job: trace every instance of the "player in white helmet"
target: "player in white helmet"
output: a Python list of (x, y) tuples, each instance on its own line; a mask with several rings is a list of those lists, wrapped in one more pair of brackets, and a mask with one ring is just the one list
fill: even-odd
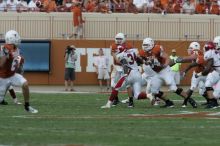
[(117, 55), (117, 59), (121, 64), (123, 68), (124, 75), (120, 78), (113, 89), (111, 94), (108, 99), (108, 102), (103, 106), (100, 108), (111, 108), (114, 99), (118, 93), (118, 90), (124, 85), (127, 89), (129, 98), (128, 101), (128, 107), (132, 107), (134, 106), (133, 99), (134, 98), (138, 100), (143, 99), (150, 99), (153, 105), (154, 99), (152, 96), (148, 95), (144, 92), (141, 92), (142, 80), (141, 74), (139, 70), (137, 59), (138, 54), (136, 49), (128, 49), (130, 50), (125, 50)]
[[(125, 34), (120, 32), (121, 33), (117, 33), (114, 38), (114, 44), (113, 42), (110, 46), (111, 50), (111, 54), (113, 57), (113, 69), (111, 73), (111, 85), (112, 91), (116, 85), (118, 81), (123, 75), (123, 69), (120, 63), (120, 62), (117, 61), (117, 55), (125, 50), (130, 49), (132, 48), (132, 44), (127, 42), (126, 43), (126, 39)], [(119, 103), (118, 94), (119, 93), (115, 94), (116, 98), (114, 100), (112, 104), (114, 106), (118, 104)], [(122, 87), (118, 90), (121, 90), (125, 88), (126, 87)]]
[(16, 72), (19, 67), (21, 60), (20, 51), (19, 53), (18, 45), (20, 44), (21, 40), (20, 35), (14, 30), (9, 30), (5, 35), (5, 44), (1, 46), (0, 51), (0, 97), (0, 101), (2, 101), (4, 99), (6, 91), (7, 91), (9, 86), (17, 86), (22, 88), (24, 99), (24, 107), (27, 112), (33, 113), (37, 113), (39, 111), (30, 106), (29, 99), (29, 88), (27, 80), (21, 75), (17, 73)]
[(220, 50), (220, 36), (216, 36), (213, 41), (214, 45), (215, 43), (216, 50)]
[(182, 107), (186, 107), (187, 105), (187, 101), (191, 96), (196, 88), (200, 89), (199, 90), (199, 94), (206, 98), (207, 100), (207, 94), (205, 91), (205, 87), (206, 75), (204, 76), (197, 77), (196, 75), (204, 70), (205, 66), (204, 54), (199, 43), (197, 42), (191, 42), (187, 50), (189, 56), (181, 58), (179, 61), (181, 63), (190, 63), (190, 65), (188, 65), (181, 73), (183, 79), (184, 77), (189, 70), (193, 68), (194, 69), (193, 74), (191, 80), (191, 86), (189, 90), (187, 92), (187, 96), (188, 98), (183, 102)]
[[(176, 86), (176, 84), (170, 68), (171, 62), (170, 58), (164, 50), (164, 48), (160, 45), (155, 44), (153, 39), (151, 38), (145, 38), (143, 41), (142, 46), (142, 50), (139, 52), (144, 61), (146, 65), (150, 66), (156, 73), (152, 78), (151, 80), (152, 80), (150, 87), (150, 93), (151, 93), (156, 97), (158, 97), (165, 101), (165, 103), (164, 107), (172, 107), (174, 106), (173, 102), (168, 99), (164, 96), (164, 94), (160, 89), (163, 83), (164, 83), (169, 86), (169, 90), (174, 92), (179, 95), (185, 99), (187, 98), (185, 93), (182, 88)], [(193, 107), (197, 107), (197, 106), (194, 100), (192, 99), (189, 100), (193, 102), (190, 102), (190, 103)], [(144, 68), (143, 70), (148, 70)]]

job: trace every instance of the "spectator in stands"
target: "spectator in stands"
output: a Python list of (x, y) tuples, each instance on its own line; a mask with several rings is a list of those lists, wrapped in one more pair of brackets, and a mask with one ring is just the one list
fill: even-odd
[(57, 6), (62, 6), (63, 4), (63, 0), (55, 0)]
[(27, 11), (28, 10), (28, 6), (27, 1), (23, 0), (17, 0), (17, 10), (18, 12)]
[(165, 7), (166, 7), (167, 3), (168, 5), (169, 0), (160, 0), (162, 6)]
[(71, 38), (74, 36), (76, 38), (78, 37), (83, 38), (83, 23), (85, 22), (82, 17), (81, 3), (78, 1), (74, 1), (73, 4), (74, 5), (71, 11), (73, 12), (73, 19), (74, 33), (68, 37)]
[(66, 12), (71, 12), (72, 6), (73, 8), (72, 0), (64, 0), (63, 3), (63, 8), (64, 8)]
[(219, 15), (220, 13), (220, 7), (217, 2), (217, 0), (213, 0), (210, 7), (210, 14), (214, 14)]
[(46, 12), (56, 12), (57, 10), (57, 6), (55, 0), (44, 0), (43, 7)]
[(38, 0), (31, 0), (28, 4), (28, 6), (27, 6), (30, 12), (31, 11), (39, 11), (39, 6), (38, 8), (36, 4)]
[(154, 0), (146, 0), (147, 4), (147, 11), (146, 9), (147, 13), (153, 12), (152, 11), (152, 10), (154, 6)]
[(123, 0), (113, 0), (113, 4), (114, 10), (112, 11), (117, 12), (122, 12), (120, 13), (125, 12), (125, 1)]
[(205, 4), (205, 1), (203, 0), (198, 0), (200, 1), (196, 4), (195, 9), (195, 13), (198, 14), (205, 14), (206, 13), (206, 9), (208, 9)]
[(106, 56), (105, 56), (102, 48), (100, 48), (99, 51), (99, 56), (96, 57), (94, 62), (94, 66), (96, 70), (96, 72), (98, 76), (99, 84), (101, 92), (103, 88), (103, 80), (106, 80), (107, 84), (107, 91), (110, 90), (110, 78), (108, 70), (109, 64), (109, 58)]
[(173, 6), (174, 13), (182, 13), (182, 1), (180, 0), (175, 0)]
[(133, 4), (135, 5), (138, 10), (139, 13), (146, 13), (147, 11), (147, 1), (145, 0), (133, 0)]
[(85, 5), (86, 12), (97, 12), (98, 10), (98, 1), (96, 0), (88, 0), (88, 1)]
[(130, 13), (132, 13), (137, 14), (138, 12), (138, 11), (137, 7), (133, 4), (133, 0), (127, 0), (125, 3), (125, 12)]
[(154, 0), (154, 6), (152, 10), (153, 13), (163, 13), (164, 12), (164, 8), (163, 5), (162, 5), (160, 0)]
[(17, 2), (14, 0), (7, 0), (6, 5), (7, 3), (7, 11), (16, 11), (17, 9)]
[(166, 4), (164, 4), (164, 8), (167, 13), (174, 13), (174, 0), (168, 0), (168, 3)]
[(2, 11), (6, 11), (7, 7), (6, 9), (7, 6), (5, 1), (4, 0), (0, 0), (0, 13)]
[(75, 49), (76, 49), (74, 45), (70, 45), (72, 46), (67, 46), (67, 47), (65, 51), (65, 57), (64, 55), (65, 59), (65, 91), (68, 91), (68, 87), (70, 87), (70, 91), (75, 91), (73, 87), (74, 86), (75, 74), (75, 62), (77, 61), (77, 57), (78, 57), (75, 51)]
[(192, 2), (189, 0), (185, 0), (182, 7), (183, 11), (183, 13), (188, 14), (194, 14), (195, 12), (195, 6), (194, 2)]
[(108, 0), (105, 0), (99, 3), (98, 11), (102, 13), (111, 13), (110, 9), (109, 2)]

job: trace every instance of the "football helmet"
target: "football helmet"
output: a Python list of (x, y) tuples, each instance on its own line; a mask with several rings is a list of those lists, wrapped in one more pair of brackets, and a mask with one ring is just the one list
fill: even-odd
[(191, 42), (188, 48), (188, 54), (191, 54), (195, 51), (199, 51), (200, 49), (200, 44), (197, 42)]
[(126, 40), (125, 35), (122, 33), (118, 33), (117, 35), (116, 33), (115, 40), (115, 44), (120, 45), (122, 45)]
[(206, 52), (210, 50), (214, 50), (216, 48), (214, 43), (211, 41), (207, 42), (206, 42), (203, 49), (205, 53)]
[(154, 46), (154, 40), (151, 38), (145, 38), (143, 41), (142, 45), (142, 49), (145, 51), (150, 51)]
[(216, 36), (213, 41), (213, 42), (215, 45), (216, 49), (220, 49), (220, 36)]
[(9, 30), (11, 31), (6, 32), (5, 37), (5, 43), (8, 44), (12, 44), (16, 45), (16, 46), (20, 44), (21, 40), (20, 36), (17, 31), (13, 30)]

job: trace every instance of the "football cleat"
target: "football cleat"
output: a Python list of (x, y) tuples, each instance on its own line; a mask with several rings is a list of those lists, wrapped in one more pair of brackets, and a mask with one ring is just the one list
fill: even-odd
[(3, 99), (0, 103), (0, 105), (9, 105), (7, 104), (9, 103), (4, 100)]
[(184, 99), (183, 104), (182, 102), (182, 106), (183, 108), (187, 107), (188, 98)]
[(34, 107), (29, 106), (25, 108), (26, 111), (32, 113), (38, 113), (38, 110), (33, 108)]
[(101, 106), (102, 109), (109, 108), (113, 107), (112, 106), (112, 101), (109, 100), (106, 104), (106, 105)]
[(205, 108), (210, 109), (215, 109), (219, 107), (219, 105), (216, 99), (214, 99), (210, 100), (210, 101)]
[(129, 98), (128, 107), (130, 108), (134, 107), (133, 97), (131, 97)]
[(125, 99), (120, 102), (124, 104), (129, 103), (129, 98)]
[(197, 108), (197, 104), (195, 100), (191, 98), (189, 98), (188, 101), (192, 106), (193, 108)]
[(15, 98), (13, 100), (14, 104), (19, 105), (23, 104), (17, 100), (19, 99)]
[(166, 105), (160, 106), (163, 108), (173, 108), (174, 107), (174, 103), (172, 101), (168, 100), (167, 100), (165, 104)]
[(114, 101), (113, 99), (112, 106), (115, 106), (119, 104), (121, 102), (117, 99), (115, 99)]

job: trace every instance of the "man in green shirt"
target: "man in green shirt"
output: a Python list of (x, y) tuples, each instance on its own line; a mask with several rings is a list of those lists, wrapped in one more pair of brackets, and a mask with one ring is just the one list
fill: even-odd
[(68, 91), (68, 86), (70, 86), (70, 91), (75, 91), (73, 87), (74, 85), (73, 83), (75, 79), (75, 62), (77, 61), (77, 57), (78, 57), (75, 51), (76, 49), (74, 45), (70, 45), (72, 46), (67, 46), (65, 53), (65, 77), (64, 75), (65, 81), (65, 91)]
[[(174, 78), (177, 86), (178, 85), (180, 84), (180, 69), (181, 63), (177, 63), (171, 67), (171, 69), (173, 73)], [(176, 50), (174, 49), (172, 49), (172, 55), (171, 53), (170, 59), (175, 61), (178, 57), (177, 55), (176, 57)]]

